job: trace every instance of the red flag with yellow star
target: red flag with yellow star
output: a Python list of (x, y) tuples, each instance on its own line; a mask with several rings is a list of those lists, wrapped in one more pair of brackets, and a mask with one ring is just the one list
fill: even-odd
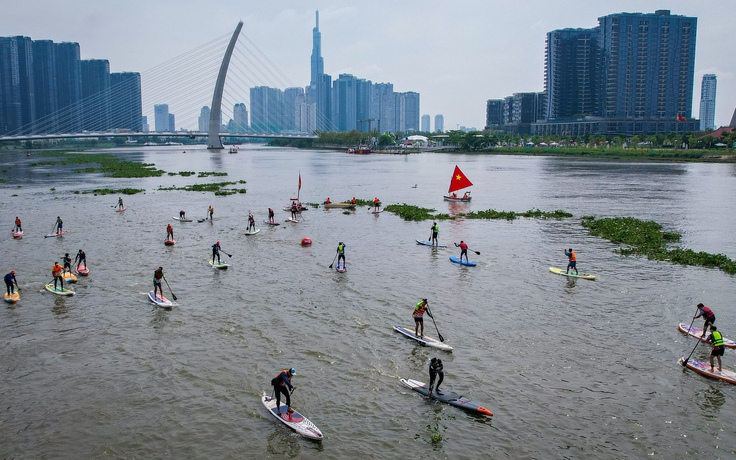
[(456, 164), (448, 191), (450, 193), (473, 185), (471, 181), (464, 175)]

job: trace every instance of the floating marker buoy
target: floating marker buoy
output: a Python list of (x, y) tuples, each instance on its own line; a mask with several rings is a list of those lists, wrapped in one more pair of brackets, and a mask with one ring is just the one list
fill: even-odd
[(304, 246), (308, 246), (312, 244), (312, 240), (310, 238), (306, 237), (301, 240), (301, 245)]

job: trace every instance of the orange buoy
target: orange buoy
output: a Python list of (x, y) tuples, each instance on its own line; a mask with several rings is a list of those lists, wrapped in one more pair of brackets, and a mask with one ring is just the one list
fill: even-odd
[(301, 240), (301, 245), (304, 246), (308, 246), (312, 244), (312, 240), (310, 238), (306, 237)]

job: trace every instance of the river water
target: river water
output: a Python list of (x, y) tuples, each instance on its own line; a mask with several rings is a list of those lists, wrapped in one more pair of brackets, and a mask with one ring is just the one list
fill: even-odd
[[(39, 159), (14, 152), (1, 154), (0, 217), (9, 230), (18, 214), (26, 232), (22, 240), (2, 237), (2, 275), (14, 268), (23, 291), (19, 302), (0, 311), (1, 414), (0, 455), (4, 458), (496, 458), (732, 458), (736, 453), (736, 387), (686, 371), (676, 361), (696, 345), (677, 331), (678, 322), (689, 322), (699, 301), (713, 308), (724, 336), (736, 337), (735, 278), (717, 270), (682, 266), (614, 254), (615, 245), (587, 234), (578, 221), (581, 216), (629, 216), (656, 221), (682, 234), (685, 247), (736, 257), (736, 166), (724, 164), (622, 163), (548, 157), (431, 154), (354, 156), (341, 153), (246, 146), (236, 155), (185, 146), (112, 150), (120, 156), (150, 162), (167, 171), (225, 171), (229, 177), (117, 179), (72, 172), (72, 167), (28, 167)], [(342, 210), (309, 209), (300, 223), (264, 228), (268, 206), (282, 222), (289, 214), (280, 209), (296, 194), (300, 173), (302, 202), (378, 197), (385, 203), (409, 203), (451, 213), (490, 209), (513, 211), (564, 209), (576, 217), (562, 220), (440, 221), (440, 241), (452, 248), (434, 250), (414, 244), (429, 237), (431, 222), (406, 222), (391, 213), (371, 214), (366, 206), (346, 215)], [(321, 444), (303, 439), (269, 416), (258, 399), (278, 370), (295, 366), (293, 404), (326, 434)], [(444, 388), (467, 396), (495, 412), (491, 420), (425, 399), (400, 385), (400, 377), (427, 381), (427, 362), (433, 355), (443, 359), (446, 373)], [(419, 346), (391, 330), (394, 324), (412, 326), (412, 305), (426, 296), (440, 331), (455, 352), (447, 353)], [(91, 274), (73, 287), (77, 295), (63, 299), (44, 291), (54, 260), (84, 248)], [(157, 187), (245, 179), (248, 193), (222, 197), (200, 192), (158, 191)], [(170, 312), (153, 307), (146, 299), (154, 269), (162, 265), (179, 304)], [(474, 184), (472, 204), (452, 204), (441, 201), (456, 163)], [(548, 266), (566, 267), (565, 247), (577, 251), (580, 270), (597, 274), (597, 281), (571, 280), (549, 273)], [(74, 194), (78, 191), (125, 187), (146, 188), (146, 193), (123, 197), (128, 210), (115, 214), (116, 195)], [(477, 268), (460, 267), (447, 261), (461, 239), (469, 243)], [(206, 262), (216, 240), (232, 257), (228, 271), (213, 271)], [(348, 272), (340, 275), (329, 269), (339, 240), (346, 243)], [(183, 223), (171, 220), (182, 209), (201, 219), (211, 203), (216, 221)], [(69, 234), (60, 239), (44, 238), (60, 215)], [(253, 211), (261, 233), (245, 236), (247, 211)], [(177, 245), (164, 247), (166, 223), (173, 223)], [(724, 356), (724, 367), (736, 369), (733, 350)], [(707, 359), (709, 347), (701, 345), (692, 356)], [(299, 245), (303, 236), (314, 240), (310, 248)], [(429, 318), (426, 333), (437, 336)]]

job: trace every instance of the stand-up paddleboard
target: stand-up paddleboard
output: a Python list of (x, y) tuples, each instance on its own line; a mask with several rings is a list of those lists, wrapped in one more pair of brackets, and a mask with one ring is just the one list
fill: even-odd
[(378, 214), (381, 213), (386, 209), (380, 209), (377, 211), (373, 211), (370, 213), (374, 214)]
[(173, 303), (169, 300), (162, 296), (154, 294), (154, 291), (149, 291), (148, 296), (149, 301), (150, 301), (158, 306), (169, 310), (173, 307)]
[[(699, 339), (703, 334), (703, 329), (699, 327), (695, 326), (690, 326), (684, 323), (679, 323), (678, 329), (682, 332)], [(724, 337), (723, 340), (725, 348), (736, 348), (736, 342), (732, 340), (728, 339)], [(707, 338), (708, 334), (702, 338), (704, 340)]]
[(116, 208), (116, 212), (123, 212), (128, 208), (124, 207), (122, 209), (118, 208), (117, 210)]
[(223, 269), (227, 269), (229, 266), (227, 262), (221, 262), (223, 261), (217, 262), (216, 262), (212, 260), (208, 260), (209, 265), (213, 267), (214, 268)]
[(62, 230), (61, 232), (57, 231), (44, 236), (45, 238), (56, 237), (60, 237), (66, 233), (66, 231)]
[(256, 228), (257, 229), (251, 231), (247, 231), (246, 230), (245, 235), (254, 235), (260, 232), (260, 229)]
[(472, 261), (461, 260), (461, 259), (455, 256), (450, 256), (449, 259), (451, 262), (466, 266), (473, 267), (477, 265), (477, 263)]
[(198, 219), (197, 222), (201, 223), (207, 221), (213, 222), (214, 220), (218, 220), (221, 218), (217, 217), (219, 218), (211, 218), (213, 219), (208, 218)]
[(395, 325), (394, 328), (396, 331), (424, 345), (446, 351), (451, 351), (454, 349), (452, 347), (443, 343), (438, 340), (428, 336), (416, 336), (414, 330), (408, 329), (401, 326)]
[(45, 289), (57, 295), (68, 296), (74, 295), (74, 292), (69, 289), (65, 288), (61, 289), (62, 288), (55, 288), (53, 282), (52, 282), (45, 285)]
[(301, 414), (295, 411), (291, 413), (287, 413), (287, 407), (283, 402), (279, 408), (276, 408), (276, 399), (269, 396), (264, 392), (261, 398), (262, 403), (266, 407), (270, 414), (297, 433), (309, 439), (321, 441), (324, 438), (322, 432), (308, 419)]
[[(717, 362), (713, 363), (717, 365), (712, 372), (710, 369), (710, 363), (693, 358), (690, 358), (685, 365), (688, 368), (702, 375), (712, 378), (725, 381), (732, 384), (736, 384), (736, 372), (725, 369), (718, 371)], [(681, 357), (678, 362), (682, 365), (685, 361), (686, 357)]]
[(288, 219), (287, 218), (287, 222), (297, 223), (300, 221), (296, 219), (290, 219), (292, 218)]
[(489, 416), (493, 416), (493, 413), (488, 409), (467, 398), (451, 392), (444, 391), (438, 393), (435, 387), (430, 397), (428, 386), (427, 384), (414, 380), (401, 378), (400, 380), (402, 384), (416, 392), (421, 394), (426, 397), (455, 406), (474, 413), (477, 413)]
[(596, 279), (595, 275), (587, 274), (575, 274), (571, 272), (568, 273), (563, 269), (555, 267), (549, 267), (549, 271), (556, 274), (569, 277), (580, 278), (590, 280), (594, 280)]
[(164, 242), (165, 245), (170, 246), (175, 244), (175, 240), (172, 238), (167, 238)]
[(63, 272), (61, 276), (65, 283), (76, 283), (78, 279), (77, 278), (74, 274), (69, 271), (67, 272)]
[(264, 223), (271, 225), (276, 226), (280, 225), (280, 223), (273, 221), (264, 220)]
[(7, 294), (7, 291), (4, 295), (4, 298), (5, 302), (10, 303), (16, 303), (19, 299), (19, 293), (15, 290), (11, 295)]
[(343, 262), (343, 264), (339, 264), (335, 266), (335, 270), (340, 273), (344, 273), (346, 271), (346, 267)]
[(78, 266), (77, 268), (76, 266), (76, 273), (79, 275), (84, 276), (88, 276), (89, 274), (89, 269), (86, 267), (82, 266)]
[(176, 217), (173, 217), (173, 219), (181, 222), (193, 222), (193, 220), (192, 219)]
[(416, 240), (416, 243), (420, 245), (428, 246), (438, 248), (445, 248), (448, 246), (444, 245), (435, 245), (430, 241), (424, 241)]
[(22, 238), (24, 231), (20, 230), (22, 231), (13, 231), (13, 238), (18, 239)]

